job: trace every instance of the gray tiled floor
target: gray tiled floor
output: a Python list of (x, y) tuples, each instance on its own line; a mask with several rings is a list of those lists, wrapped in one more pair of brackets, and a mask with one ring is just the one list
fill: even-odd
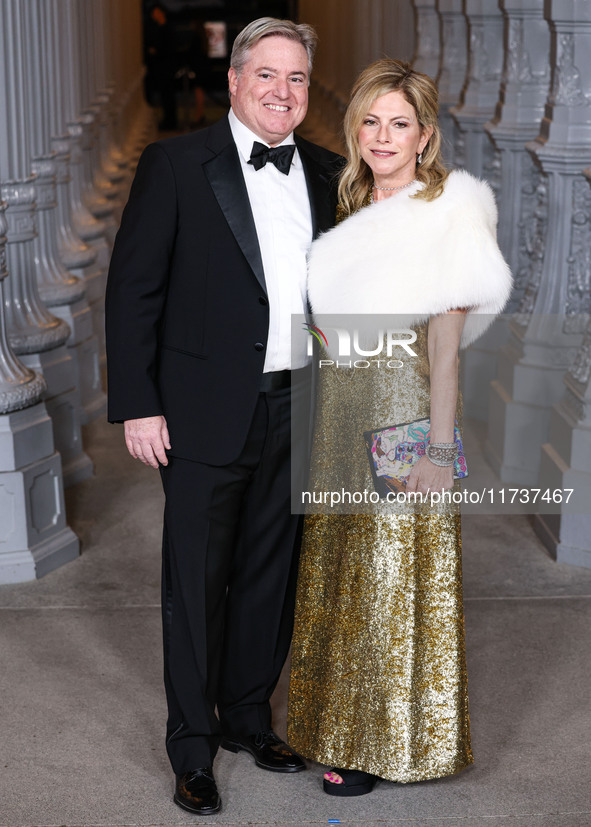
[[(159, 546), (161, 498), (158, 475), (126, 457), (119, 428), (98, 421), (86, 429), (86, 447), (96, 464), (97, 476), (68, 492), (69, 521), (84, 541), (80, 559), (36, 582), (0, 588), (0, 693), (2, 722), (0, 750), (0, 825), (8, 827), (131, 827), (173, 827), (204, 822), (179, 810), (171, 801), (172, 779), (162, 741), (165, 711), (161, 677), (159, 601)], [(405, 786), (382, 782), (370, 796), (342, 802), (322, 794), (320, 766), (292, 778), (259, 771), (245, 754), (220, 753), (215, 770), (225, 803), (222, 813), (204, 820), (211, 825), (323, 825), (336, 818), (348, 827), (393, 824), (433, 827), (479, 827), (483, 825), (542, 827), (591, 825), (591, 774), (589, 770), (591, 657), (591, 571), (559, 566), (548, 557), (533, 533), (527, 518), (483, 516), (464, 520), (465, 589), (472, 727), (476, 764), (454, 778)], [(285, 675), (274, 698), (278, 730), (284, 727), (286, 686)]]

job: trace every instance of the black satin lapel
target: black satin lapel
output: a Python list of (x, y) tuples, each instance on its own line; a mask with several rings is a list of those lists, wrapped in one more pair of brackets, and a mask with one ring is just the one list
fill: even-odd
[(216, 198), (233, 233), (240, 247), (262, 288), (266, 292), (264, 270), (253, 216), (236, 146), (232, 141), (226, 145), (218, 155), (205, 163), (203, 168)]
[(298, 149), (303, 164), (310, 202), (313, 231), (313, 238), (317, 237), (319, 233), (326, 231), (334, 226), (336, 205), (330, 191), (331, 177), (334, 173), (325, 169), (305, 152), (302, 146), (298, 144)]

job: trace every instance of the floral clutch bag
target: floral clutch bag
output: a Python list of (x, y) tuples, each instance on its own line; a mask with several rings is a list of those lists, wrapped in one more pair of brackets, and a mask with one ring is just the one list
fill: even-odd
[[(375, 490), (384, 499), (390, 492), (404, 491), (412, 466), (426, 451), (430, 436), (430, 418), (425, 418), (408, 423), (365, 432), (364, 437)], [(459, 428), (456, 423), (454, 430), (454, 439), (459, 450), (454, 465), (454, 479), (460, 479), (468, 476), (468, 472)]]

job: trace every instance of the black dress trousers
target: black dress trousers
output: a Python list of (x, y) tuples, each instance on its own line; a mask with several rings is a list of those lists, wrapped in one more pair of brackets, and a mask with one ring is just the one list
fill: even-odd
[(290, 388), (284, 390), (260, 394), (245, 445), (237, 461), (225, 466), (208, 465), (171, 456), (161, 473), (166, 498), (163, 545), (163, 616), (165, 685), (168, 705), (167, 749), (175, 774), (212, 764), (223, 734), (248, 735), (271, 727), (270, 699), (290, 647), (301, 521), (290, 509)]

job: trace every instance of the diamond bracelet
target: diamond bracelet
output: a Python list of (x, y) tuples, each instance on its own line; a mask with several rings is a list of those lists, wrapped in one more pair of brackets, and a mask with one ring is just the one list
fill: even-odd
[(429, 443), (426, 453), (430, 461), (434, 464), (438, 466), (444, 467), (453, 465), (458, 453), (458, 448), (456, 442), (452, 443)]

